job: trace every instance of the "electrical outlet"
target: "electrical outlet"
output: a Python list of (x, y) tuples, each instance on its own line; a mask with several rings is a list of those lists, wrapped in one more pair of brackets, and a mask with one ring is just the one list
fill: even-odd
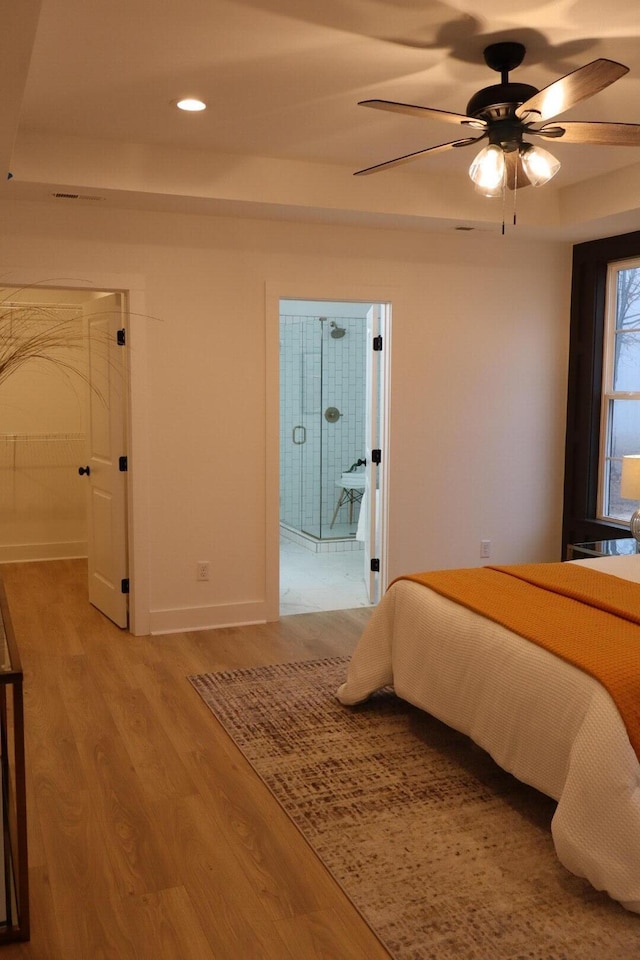
[(196, 579), (200, 581), (208, 581), (210, 578), (210, 561), (198, 561), (197, 566)]
[(480, 558), (486, 559), (491, 557), (491, 540), (481, 540), (480, 545)]

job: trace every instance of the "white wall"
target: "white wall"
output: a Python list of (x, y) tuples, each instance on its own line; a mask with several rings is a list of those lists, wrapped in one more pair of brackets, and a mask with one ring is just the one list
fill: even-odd
[[(104, 274), (142, 277), (145, 318), (132, 318), (145, 332), (146, 386), (132, 379), (132, 402), (145, 407), (149, 420), (136, 468), (148, 476), (134, 507), (149, 535), (136, 545), (136, 565), (141, 577), (148, 566), (149, 627), (153, 632), (262, 619), (274, 615), (274, 567), (277, 563), (277, 406), (267, 394), (277, 380), (278, 309), (271, 316), (266, 290), (301, 299), (391, 299), (393, 305), (389, 533), (389, 576), (408, 570), (479, 563), (479, 539), (492, 539), (495, 562), (559, 560), (570, 274), (570, 248), (517, 240), (516, 233), (425, 233), (125, 211), (24, 202), (3, 212), (0, 239), (0, 267), (6, 282), (25, 272), (33, 279), (76, 278), (99, 285)], [(212, 560), (211, 582), (195, 582), (195, 563)]]

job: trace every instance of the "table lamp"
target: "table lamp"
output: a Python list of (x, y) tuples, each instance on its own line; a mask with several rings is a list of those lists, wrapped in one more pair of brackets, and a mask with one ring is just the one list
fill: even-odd
[[(622, 457), (622, 466), (620, 494), (622, 498), (640, 502), (640, 455), (630, 455)], [(640, 543), (640, 507), (632, 515), (630, 521), (630, 530), (633, 537)]]

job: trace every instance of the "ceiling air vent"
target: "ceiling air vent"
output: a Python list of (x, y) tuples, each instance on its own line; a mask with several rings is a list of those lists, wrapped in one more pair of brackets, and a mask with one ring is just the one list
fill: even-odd
[(52, 193), (52, 197), (59, 199), (94, 201), (101, 201), (105, 199), (104, 197), (93, 195), (82, 195), (77, 193), (61, 192), (57, 191)]

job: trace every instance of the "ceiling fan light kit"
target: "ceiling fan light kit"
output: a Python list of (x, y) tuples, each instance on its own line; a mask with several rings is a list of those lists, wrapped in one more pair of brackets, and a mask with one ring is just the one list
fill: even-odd
[(481, 150), (470, 165), (469, 172), (470, 177), (476, 186), (476, 190), (482, 195), (492, 197), (499, 195), (504, 181), (506, 165), (502, 148), (495, 144), (490, 144)]
[(534, 186), (542, 186), (551, 180), (559, 170), (561, 165), (559, 160), (543, 148), (532, 144), (524, 144), (520, 149), (520, 157), (524, 171), (530, 183)]
[(640, 147), (640, 124), (568, 121), (547, 122), (582, 101), (596, 94), (627, 73), (629, 68), (618, 62), (606, 59), (595, 60), (557, 80), (542, 90), (527, 84), (509, 82), (509, 72), (522, 63), (526, 50), (523, 44), (511, 41), (491, 44), (483, 51), (487, 66), (501, 74), (501, 82), (478, 91), (468, 103), (465, 114), (458, 114), (427, 107), (384, 100), (361, 100), (360, 105), (454, 124), (464, 127), (471, 136), (430, 147), (357, 171), (355, 175), (368, 175), (409, 162), (424, 156), (470, 145), (488, 139), (489, 143), (482, 148), (470, 165), (469, 174), (477, 192), (488, 197), (503, 197), (506, 187), (514, 191), (529, 185), (540, 186), (548, 182), (560, 170), (560, 162), (550, 152), (524, 138), (564, 139), (566, 143)]

